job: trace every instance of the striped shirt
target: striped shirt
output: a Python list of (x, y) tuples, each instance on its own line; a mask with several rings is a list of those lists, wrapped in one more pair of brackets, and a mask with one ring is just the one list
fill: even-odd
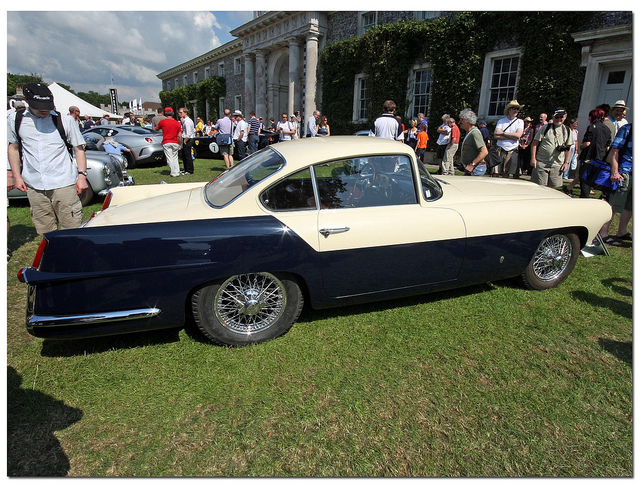
[(260, 128), (261, 124), (258, 119), (254, 116), (253, 118), (252, 116), (248, 122), (249, 126), (249, 134), (252, 135), (258, 135), (259, 133)]

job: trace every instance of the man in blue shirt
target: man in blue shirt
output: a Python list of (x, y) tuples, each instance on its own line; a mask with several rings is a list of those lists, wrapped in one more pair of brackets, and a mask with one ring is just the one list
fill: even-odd
[(616, 246), (621, 244), (621, 240), (628, 241), (632, 241), (632, 236), (628, 231), (628, 225), (632, 215), (632, 124), (626, 124), (618, 129), (611, 147), (611, 151), (609, 156), (611, 165), (611, 181), (620, 183), (619, 189), (608, 197), (614, 213), (620, 213), (620, 217), (618, 229), (614, 239), (614, 237), (609, 236), (609, 228), (611, 221), (604, 224), (600, 231), (600, 235), (604, 243)]

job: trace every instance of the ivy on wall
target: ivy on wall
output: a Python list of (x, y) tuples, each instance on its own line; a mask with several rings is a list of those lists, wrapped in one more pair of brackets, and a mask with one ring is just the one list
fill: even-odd
[[(564, 106), (570, 114), (577, 115), (585, 69), (580, 67), (580, 46), (571, 38), (571, 33), (579, 31), (596, 12), (462, 12), (450, 14), (432, 21), (410, 21), (382, 25), (359, 36), (326, 47), (321, 54), (320, 63), (323, 73), (322, 104), (323, 114), (329, 118), (333, 134), (353, 134), (356, 130), (371, 126), (372, 121), (380, 114), (384, 100), (393, 99), (397, 105), (397, 114), (405, 114), (410, 102), (411, 87), (406, 86), (414, 63), (428, 62), (432, 70), (431, 100), (429, 114), (430, 141), (435, 142), (442, 114), (449, 113), (455, 117), (465, 106), (477, 111), (486, 52), (494, 51), (497, 46), (519, 46), (522, 51), (517, 99), (526, 106), (522, 115), (536, 115), (540, 112), (550, 112), (557, 106)], [(355, 75), (364, 73), (368, 81), (369, 121), (364, 124), (352, 123)]]
[[(159, 96), (161, 101), (162, 107), (172, 107), (176, 114), (179, 107), (184, 107), (188, 108), (190, 114), (194, 114), (194, 108), (191, 101), (195, 100), (198, 108), (198, 114), (204, 119), (210, 119), (215, 121), (219, 118), (218, 109), (218, 101), (220, 97), (224, 97), (226, 90), (225, 77), (213, 76), (201, 82), (167, 91), (160, 91)], [(204, 114), (208, 101), (210, 113)]]

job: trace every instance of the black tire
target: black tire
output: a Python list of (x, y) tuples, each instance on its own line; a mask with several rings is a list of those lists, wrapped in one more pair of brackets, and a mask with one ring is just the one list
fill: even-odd
[(88, 186), (79, 196), (80, 201), (83, 207), (89, 205), (93, 200), (95, 195), (93, 190), (90, 184), (88, 184)]
[(202, 287), (192, 296), (192, 309), (197, 326), (209, 340), (221, 345), (240, 346), (268, 341), (285, 334), (297, 319), (303, 307), (303, 295), (297, 283), (286, 275), (278, 276), (265, 272), (232, 276), (226, 280)]
[(135, 168), (136, 166), (136, 162), (132, 152), (126, 152), (122, 155), (126, 158), (127, 162), (127, 167), (128, 169)]
[(527, 267), (520, 277), (524, 286), (529, 289), (541, 290), (553, 288), (563, 282), (573, 270), (580, 252), (580, 243), (577, 235), (570, 233), (556, 233), (548, 236), (540, 243)]

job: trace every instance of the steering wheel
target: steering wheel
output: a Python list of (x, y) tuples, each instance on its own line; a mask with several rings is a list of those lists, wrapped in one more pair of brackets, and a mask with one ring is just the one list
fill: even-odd
[[(370, 163), (365, 163), (356, 175), (352, 189), (347, 200), (349, 202), (355, 205), (359, 199), (363, 198), (367, 184), (371, 185), (375, 182), (376, 176), (375, 167)], [(356, 190), (360, 184), (360, 191), (356, 196)]]

